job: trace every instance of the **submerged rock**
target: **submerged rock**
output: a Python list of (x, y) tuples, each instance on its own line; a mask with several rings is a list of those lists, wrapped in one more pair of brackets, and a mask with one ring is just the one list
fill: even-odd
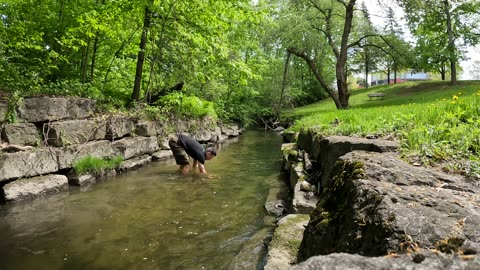
[(287, 205), (285, 201), (283, 200), (277, 200), (273, 201), (270, 201), (265, 203), (264, 207), (268, 214), (273, 215), (279, 217), (283, 215), (287, 212)]
[(263, 260), (267, 252), (267, 248), (265, 244), (266, 241), (270, 241), (272, 237), (272, 233), (270, 228), (264, 228), (257, 232), (247, 240), (240, 251), (235, 257), (226, 269), (231, 270), (242, 270), (263, 269), (260, 267), (264, 265)]

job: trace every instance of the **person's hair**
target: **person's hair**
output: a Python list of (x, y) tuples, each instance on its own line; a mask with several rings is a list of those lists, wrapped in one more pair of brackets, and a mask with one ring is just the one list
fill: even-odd
[(208, 147), (206, 150), (206, 152), (210, 152), (213, 156), (216, 156), (217, 155), (216, 150), (212, 147)]

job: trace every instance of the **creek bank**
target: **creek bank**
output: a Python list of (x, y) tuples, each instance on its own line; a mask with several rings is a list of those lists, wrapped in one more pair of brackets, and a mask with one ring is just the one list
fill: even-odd
[[(167, 142), (169, 134), (178, 133), (189, 134), (201, 143), (215, 144), (240, 135), (242, 131), (237, 124), (218, 125), (215, 120), (208, 118), (193, 120), (170, 119), (163, 121), (152, 121), (116, 115), (103, 115), (95, 113), (96, 102), (90, 99), (74, 97), (34, 97), (24, 99), (16, 108), (16, 113), (19, 123), (12, 124), (1, 123), (1, 140), (4, 147), (0, 148), (0, 202), (24, 200), (68, 190), (68, 185), (89, 185), (99, 180), (112, 177), (117, 174), (140, 167), (154, 160), (160, 160), (173, 157)], [(73, 163), (87, 156), (102, 158), (111, 158), (119, 156), (124, 160), (117, 170), (108, 170), (94, 174), (75, 175), (72, 171)]]
[[(289, 134), (284, 136), (285, 142), (295, 138), (296, 143), (287, 143), (282, 146), (284, 157), (284, 168), (290, 176), (290, 187), (294, 193), (293, 197), (308, 198), (318, 196), (317, 202), (309, 214), (309, 221), (301, 237), (296, 239), (300, 244), (296, 247), (298, 264), (291, 269), (330, 269), (334, 266), (343, 269), (401, 269), (413, 267), (412, 269), (480, 269), (480, 184), (458, 175), (451, 175), (429, 168), (414, 166), (403, 161), (398, 154), (396, 142), (339, 136), (325, 137), (307, 129), (296, 136)], [(280, 262), (270, 269), (290, 269), (292, 263)], [(290, 210), (300, 209), (293, 198)], [(305, 181), (309, 183), (298, 189), (292, 186)], [(287, 244), (274, 247), (285, 250), (292, 249)], [(312, 197), (306, 196), (314, 190)], [(272, 239), (271, 245), (276, 245)]]

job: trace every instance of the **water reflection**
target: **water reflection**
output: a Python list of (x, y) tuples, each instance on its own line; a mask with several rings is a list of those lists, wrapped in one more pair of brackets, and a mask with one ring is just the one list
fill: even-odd
[(73, 189), (68, 193), (17, 204), (0, 206), (0, 269), (221, 269), (225, 268), (252, 236), (264, 227), (263, 204), (268, 193), (268, 184), (264, 179), (279, 172), (281, 138), (275, 135), (253, 132), (247, 132), (238, 139), (219, 145), (217, 158), (207, 161), (206, 166), (208, 172), (218, 177), (214, 179), (205, 179), (196, 174), (181, 177), (173, 160), (156, 163), (98, 184), (86, 192)]

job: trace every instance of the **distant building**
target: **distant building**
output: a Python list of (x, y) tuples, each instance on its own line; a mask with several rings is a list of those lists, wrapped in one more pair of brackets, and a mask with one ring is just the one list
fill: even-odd
[[(404, 70), (397, 73), (397, 83), (408, 81), (419, 81), (430, 80), (431, 78), (430, 73), (426, 72), (410, 70)], [(380, 73), (372, 73), (369, 77), (369, 84), (373, 86), (376, 85), (381, 85), (388, 84), (388, 79), (387, 74), (378, 72)], [(390, 75), (390, 84), (394, 84), (394, 75), (392, 72)]]

